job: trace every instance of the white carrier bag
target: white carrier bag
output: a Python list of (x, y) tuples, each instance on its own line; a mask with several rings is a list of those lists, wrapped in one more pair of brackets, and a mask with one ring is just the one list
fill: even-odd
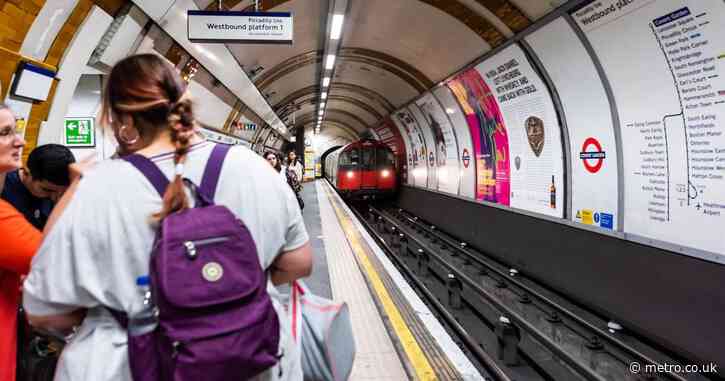
[(314, 295), (309, 290), (301, 281), (296, 281), (291, 284), (291, 292), (288, 308), (291, 317), (292, 327), (292, 334), (301, 349), (304, 380), (309, 381), (346, 381), (350, 375), (353, 365), (356, 349), (350, 319), (349, 309), (346, 303), (338, 303), (328, 299)]

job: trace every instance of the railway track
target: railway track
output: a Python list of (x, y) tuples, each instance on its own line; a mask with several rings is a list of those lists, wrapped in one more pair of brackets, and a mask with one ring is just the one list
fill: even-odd
[[(450, 331), (460, 340), (460, 344), (488, 378), (494, 380), (709, 380), (703, 374), (679, 374), (672, 372), (645, 373), (646, 364), (676, 364), (682, 362), (625, 330), (621, 326), (579, 306), (530, 279), (520, 272), (474, 249), (414, 215), (398, 208), (356, 204), (351, 207), (360, 220), (418, 292), (433, 308)], [(638, 364), (639, 372), (631, 372), (634, 363)]]

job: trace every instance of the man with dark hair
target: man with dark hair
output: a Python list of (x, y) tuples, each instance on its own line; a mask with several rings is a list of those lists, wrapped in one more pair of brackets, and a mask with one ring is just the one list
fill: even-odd
[(68, 169), (69, 165), (75, 162), (74, 156), (67, 147), (57, 144), (47, 144), (36, 148), (29, 154), (26, 167), (7, 174), (0, 197), (11, 204), (24, 215), (26, 219), (38, 229), (42, 231), (54, 204), (68, 187), (70, 182)]

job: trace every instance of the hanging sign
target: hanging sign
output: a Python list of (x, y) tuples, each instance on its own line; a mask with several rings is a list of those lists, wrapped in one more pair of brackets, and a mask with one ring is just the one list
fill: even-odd
[(188, 10), (187, 15), (187, 21), (188, 37), (190, 41), (210, 43), (216, 42), (225, 43), (283, 44), (293, 44), (293, 18), (290, 12), (248, 12)]

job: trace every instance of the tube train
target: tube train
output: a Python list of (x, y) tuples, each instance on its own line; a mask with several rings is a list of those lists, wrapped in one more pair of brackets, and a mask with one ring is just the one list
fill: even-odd
[(395, 156), (392, 150), (385, 144), (375, 140), (363, 139), (344, 146), (328, 154), (325, 160), (325, 176), (344, 198), (355, 199), (378, 199), (392, 196), (396, 191), (398, 182), (395, 161)]

